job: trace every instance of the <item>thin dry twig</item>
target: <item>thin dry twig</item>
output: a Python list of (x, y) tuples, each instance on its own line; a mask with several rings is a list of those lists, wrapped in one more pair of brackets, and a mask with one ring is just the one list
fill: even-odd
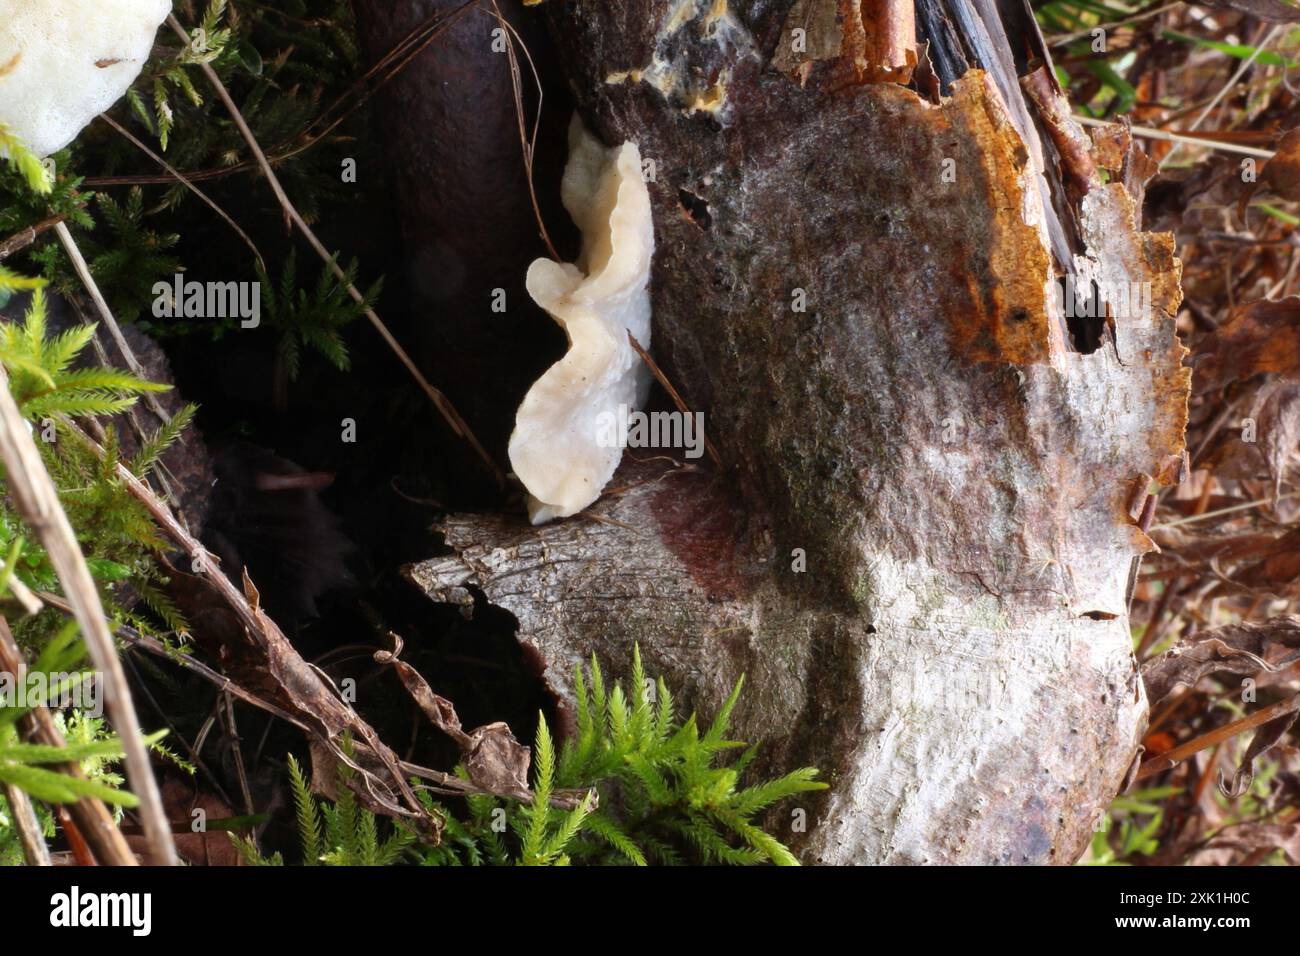
[(0, 243), (0, 262), (30, 245), (41, 235), (65, 220), (62, 214), (50, 217), (24, 229)]
[[(120, 461), (115, 472), (127, 489), (146, 509), (157, 524), (189, 558), (193, 567), (206, 569), (204, 576), (216, 594), (236, 615), (246, 635), (258, 645), (269, 666), (272, 662), (292, 669), (303, 661), (275, 623), (259, 608), (257, 592), (245, 570), (243, 594), (217, 567), (218, 561), (177, 519), (168, 506)], [(329, 749), (335, 759), (343, 760), (359, 772), (361, 781), (376, 804), (393, 815), (422, 818), (427, 817), (396, 765), (396, 761), (382, 744), (373, 729), (335, 695), (325, 699), (315, 698), (319, 704), (339, 705), (333, 714), (314, 713), (320, 724), (312, 728), (312, 738)], [(330, 723), (336, 718), (357, 734), (389, 772), (393, 788), (407, 800), (407, 810), (376, 793), (372, 789), (373, 775), (347, 758), (329, 731)], [(102, 460), (105, 450), (68, 418), (60, 417), (64, 426)], [(299, 693), (316, 692), (322, 688), (295, 687), (286, 691)], [(297, 669), (295, 676), (301, 676), (301, 669)]]
[[(1245, 59), (1227, 82), (1197, 116), (1189, 129), (1196, 130), (1227, 94), (1231, 91), (1283, 28), (1284, 24), (1276, 23), (1271, 27), (1263, 38), (1254, 47), (1249, 57)], [(1165, 168), (1184, 143), (1175, 141), (1174, 148), (1160, 161), (1159, 168)], [(1245, 147), (1238, 147), (1239, 151)]]
[(1184, 5), (1180, 2), (1158, 3), (1137, 11), (1123, 18), (1066, 33), (1046, 37), (1048, 43), (1054, 48), (1067, 45), (1077, 40), (1094, 35), (1094, 31), (1100, 29), (1107, 34), (1114, 29), (1135, 24), (1154, 17)]
[[(240, 700), (309, 734), (313, 733), (313, 728), (294, 714), (246, 689), (191, 655), (177, 653), (155, 638), (123, 625), (116, 629), (117, 637), (130, 646), (147, 652), (191, 672), (211, 683), (217, 690)], [(532, 800), (531, 791), (524, 795), (499, 793), (479, 786), (447, 772), (430, 769), (407, 761), (400, 761), (399, 766), (404, 774), (433, 782), (439, 792), (449, 796), (488, 795), (528, 802)], [(581, 801), (586, 790), (560, 790), (553, 795), (552, 805), (560, 809), (571, 809)], [(60, 596), (43, 592), (38, 595), (51, 606), (66, 613), (71, 613), (71, 606)], [(373, 650), (368, 647), (366, 657), (372, 657)]]
[[(293, 224), (340, 281), (345, 283), (349, 294), (358, 305), (364, 303), (365, 297), (347, 278), (346, 273), (303, 218), (287, 195), (274, 170), (239, 109), (220, 78), (209, 64), (201, 63), (199, 67), (225, 107), (256, 160), (280, 204), (287, 221)], [(467, 423), (444, 394), (430, 383), (373, 309), (366, 306), (365, 316), (431, 401), (457, 436), (468, 442), (502, 489), (506, 486), (506, 475), (481, 444)], [(169, 15), (168, 22), (184, 43), (190, 43), (190, 37), (174, 15)]]
[(156, 163), (164, 168), (174, 179), (178, 181), (218, 214), (239, 236), (244, 243), (252, 252), (264, 271), (267, 271), (265, 260), (255, 243), (242, 227), (212, 199), (183, 174), (177, 170), (128, 130), (115, 121), (107, 114), (101, 114), (100, 118)]
[(1284, 715), (1300, 710), (1300, 695), (1296, 695), (1263, 708), (1250, 715), (1231, 722), (1193, 739), (1142, 765), (1136, 776), (1136, 780), (1145, 779), (1172, 768), (1194, 754), (1256, 728)]
[[(1213, 139), (1210, 135), (1192, 136), (1140, 125), (1130, 125), (1129, 129), (1134, 135), (1150, 139), (1170, 142), (1180, 145), (1192, 145), (1232, 153), (1267, 159), (1273, 158), (1275, 151), (1242, 145)], [(1111, 121), (1103, 120), (1076, 114), (1073, 118), (1083, 126), (1104, 127), (1117, 125)]]
[[(187, 654), (178, 654), (157, 639), (121, 625), (116, 631), (118, 637), (132, 647), (144, 650), (194, 673), (213, 684), (216, 689), (229, 694), (294, 726), (306, 733), (311, 731), (309, 725), (291, 713), (245, 689), (202, 662)], [(41, 594), (51, 605), (68, 614), (71, 610), (70, 606), (56, 596)]]
[[(92, 301), (99, 315), (132, 374), (143, 379), (149, 377), (127, 342), (105, 298), (99, 288), (83, 255), (65, 222), (59, 222), (53, 228)], [(143, 397), (153, 413), (165, 424), (171, 418), (162, 407), (156, 396), (146, 392)]]
[[(668, 378), (657, 365), (651, 356), (630, 331), (628, 331), (628, 339), (633, 348), (655, 377), (668, 393), (680, 412), (688, 417), (692, 414), (687, 404)], [(705, 435), (706, 450), (716, 466), (721, 469), (723, 465), (720, 455), (710, 439)]]
[(241, 741), (235, 716), (233, 702), (234, 696), (228, 692), (222, 692), (221, 697), (224, 707), (225, 718), (229, 735), (245, 812), (251, 816), (254, 812), (254, 806), (243, 756)]
[[(321, 727), (241, 688), (227, 678), (188, 656), (171, 654), (160, 642), (121, 628), (118, 632), (129, 642), (164, 657), (212, 681), (223, 690), (303, 730), (310, 738), (327, 747), (333, 757), (358, 772), (360, 784), (379, 807), (393, 816), (423, 818), (424, 812), (406, 781), (409, 774), (436, 781), (439, 786), (458, 795), (487, 794), (529, 800), (532, 796), (497, 793), (463, 781), (452, 775), (408, 764), (393, 757), (379, 740), (377, 734), (348, 705), (338, 702), (348, 715), (349, 727), (374, 753), (391, 775), (390, 785), (408, 801), (408, 810), (374, 792), (375, 774), (348, 758), (335, 741), (325, 736)], [(195, 566), (213, 569), (205, 575), (251, 636), (273, 632), (278, 645), (269, 652), (301, 660), (270, 618), (241, 593), (218, 568), (214, 557), (179, 523), (166, 504), (127, 468), (119, 462), (116, 473), (129, 492), (143, 504), (158, 525), (177, 546), (185, 552)], [(62, 418), (62, 423), (101, 458), (104, 450), (72, 421)], [(558, 794), (556, 806), (570, 807), (570, 794)], [(43, 594), (47, 602), (58, 608), (64, 605)], [(245, 586), (255, 592), (245, 573)]]
[(17, 832), (26, 863), (30, 866), (52, 866), (51, 860), (39, 819), (36, 814), (34, 806), (26, 793), (13, 784), (5, 783), (4, 794), (11, 811), (11, 822)]
[(1300, 496), (1300, 492), (1292, 492), (1276, 497), (1262, 498), (1210, 511), (1191, 515), (1160, 523), (1154, 526), (1155, 530), (1166, 529), (1220, 517), (1224, 515), (1250, 510), (1261, 506), (1274, 505), (1280, 501), (1293, 499)]

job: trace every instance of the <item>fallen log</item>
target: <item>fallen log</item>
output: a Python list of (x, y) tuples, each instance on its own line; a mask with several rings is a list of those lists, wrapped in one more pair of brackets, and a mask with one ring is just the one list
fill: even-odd
[[(636, 449), (590, 513), (534, 529), (520, 516), (451, 515), (441, 527), (452, 554), (411, 567), (408, 575), (438, 601), (491, 603), (512, 612), (548, 686), (565, 699), (574, 663), (591, 654), (622, 663), (638, 642), (648, 666), (700, 707), (716, 707), (742, 671), (750, 689), (736, 732), (770, 742), (762, 760), (774, 767), (818, 764), (832, 784), (802, 832), (785, 832), (807, 860), (832, 863), (1073, 863), (1134, 762), (1147, 708), (1130, 645), (1127, 605), (1137, 560), (1153, 546), (1142, 527), (1150, 490), (1179, 478), (1189, 379), (1173, 324), (1181, 292), (1171, 236), (1141, 233), (1134, 185), (1097, 178), (1051, 82), (1033, 78), (1031, 19), (1005, 29), (992, 3), (927, 4), (912, 44), (896, 3), (854, 5), (825, 0), (730, 5), (724, 0), (553, 0), (544, 6), (582, 118), (606, 144), (635, 141), (646, 160), (657, 248), (651, 280), (654, 356), (705, 421), (726, 468), (718, 474)], [(935, 68), (924, 52), (929, 44), (946, 49), (935, 84), (899, 85)], [(954, 71), (956, 40), (969, 71)], [(1091, 289), (1084, 302), (1058, 292)]]

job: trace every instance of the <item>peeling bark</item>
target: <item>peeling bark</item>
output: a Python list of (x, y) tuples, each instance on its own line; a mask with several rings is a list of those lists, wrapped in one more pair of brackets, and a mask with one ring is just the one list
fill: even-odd
[[(655, 354), (694, 409), (703, 410), (727, 473), (713, 476), (635, 451), (593, 514), (535, 530), (516, 517), (450, 516), (443, 527), (453, 555), (410, 568), (410, 577), (436, 599), (471, 606), (473, 591), (513, 614), (549, 685), (565, 698), (574, 663), (590, 654), (623, 662), (638, 641), (649, 666), (701, 707), (715, 707), (743, 671), (749, 687), (737, 733), (769, 741), (768, 766), (820, 765), (833, 783), (802, 834), (787, 834), (810, 862), (1072, 863), (1133, 762), (1147, 707), (1130, 648), (1126, 601), (1135, 559), (1153, 546), (1130, 510), (1155, 475), (1168, 478), (1180, 459), (1189, 381), (1173, 322), (1180, 294), (1172, 238), (1141, 233), (1134, 200), (1123, 184), (1072, 183), (1071, 230), (1053, 226), (1043, 176), (1062, 186), (1050, 141), (1027, 146), (1017, 114), (1036, 107), (980, 71), (969, 71), (937, 106), (896, 83), (845, 84), (787, 75), (776, 62), (793, 3), (731, 4), (728, 40), (701, 23), (717, 5), (663, 0), (557, 0), (547, 5), (580, 111), (607, 144), (633, 140), (656, 167), (650, 188), (657, 236), (652, 282)], [(1102, 346), (1084, 354), (1049, 289), (1060, 274), (1144, 290), (1149, 308), (1110, 313)], [(724, 86), (707, 112), (685, 93), (707, 81)], [(1058, 111), (1031, 117), (1035, 129), (1072, 122)]]

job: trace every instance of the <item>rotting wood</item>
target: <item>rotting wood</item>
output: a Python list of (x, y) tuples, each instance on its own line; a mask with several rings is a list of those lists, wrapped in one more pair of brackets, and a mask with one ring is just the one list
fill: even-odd
[[(774, 69), (793, 3), (735, 7), (732, 41), (718, 42), (679, 3), (572, 0), (547, 6), (582, 115), (608, 144), (632, 139), (657, 166), (651, 189), (657, 248), (652, 285), (656, 359), (706, 422), (728, 472), (718, 477), (633, 452), (592, 514), (537, 530), (512, 517), (453, 515), (442, 524), (452, 554), (407, 569), (429, 595), (471, 611), (477, 598), (512, 612), (548, 686), (566, 700), (574, 664), (591, 653), (621, 664), (639, 642), (648, 667), (705, 710), (718, 704), (742, 671), (750, 677), (737, 735), (768, 740), (767, 766), (820, 765), (834, 784), (792, 839), (810, 862), (1074, 862), (1133, 763), (1147, 708), (1128, 636), (1127, 599), (1132, 562), (1153, 545), (1126, 506), (1140, 475), (1176, 480), (1190, 383), (1173, 322), (1181, 291), (1171, 237), (1141, 233), (1136, 200), (1124, 183), (1088, 183), (1066, 202), (1053, 141), (1038, 137), (1039, 122), (1070, 123), (1058, 110), (1045, 118), (1023, 94), (1003, 30), (986, 21), (993, 4), (950, 3), (958, 33), (996, 75), (968, 71), (937, 106), (895, 83), (837, 84)], [(1107, 314), (1100, 347), (1084, 349), (1050, 290), (1064, 272), (1082, 283), (1141, 291), (1142, 310)], [(727, 75), (724, 95), (706, 117), (643, 68), (658, 57), (682, 75)], [(680, 215), (683, 190), (706, 215)]]

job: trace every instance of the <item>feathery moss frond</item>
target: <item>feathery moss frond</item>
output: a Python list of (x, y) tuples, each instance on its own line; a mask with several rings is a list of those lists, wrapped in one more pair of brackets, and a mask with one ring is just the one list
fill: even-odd
[(46, 168), (39, 157), (2, 123), (0, 123), (0, 156), (13, 166), (23, 178), (31, 191), (40, 195), (51, 193), (52, 184)]
[(291, 791), (295, 809), (295, 814), (305, 865), (316, 865), (322, 854), (322, 826), (320, 813), (310, 792), (310, 786), (297, 760), (291, 754), (288, 759)]
[[(357, 805), (342, 769), (337, 803), (321, 807), (325, 823), (323, 862), (334, 866), (350, 861), (383, 865), (413, 854), (423, 865), (629, 865), (698, 863), (798, 865), (795, 855), (757, 817), (782, 800), (825, 788), (813, 768), (798, 769), (777, 778), (741, 787), (740, 782), (757, 749), (749, 746), (737, 760), (725, 756), (743, 743), (724, 739), (744, 684), (740, 680), (703, 736), (693, 713), (678, 723), (673, 696), (662, 680), (649, 681), (638, 649), (634, 651), (628, 691), (617, 681), (607, 687), (597, 660), (575, 674), (576, 732), (558, 751), (544, 717), (539, 718), (533, 751), (532, 798), (522, 804), (483, 794), (467, 795), (460, 817), (421, 793), (421, 804), (444, 818), (443, 843), (410, 853), (416, 835), (402, 824), (380, 845), (376, 819)], [(310, 821), (316, 803), (306, 792), (295, 763), (291, 762), (297, 813)], [(583, 794), (569, 810), (551, 804), (560, 792)], [(320, 842), (319, 829), (308, 826), (301, 837), (306, 848)], [(457, 767), (457, 777), (468, 780), (464, 768)]]

